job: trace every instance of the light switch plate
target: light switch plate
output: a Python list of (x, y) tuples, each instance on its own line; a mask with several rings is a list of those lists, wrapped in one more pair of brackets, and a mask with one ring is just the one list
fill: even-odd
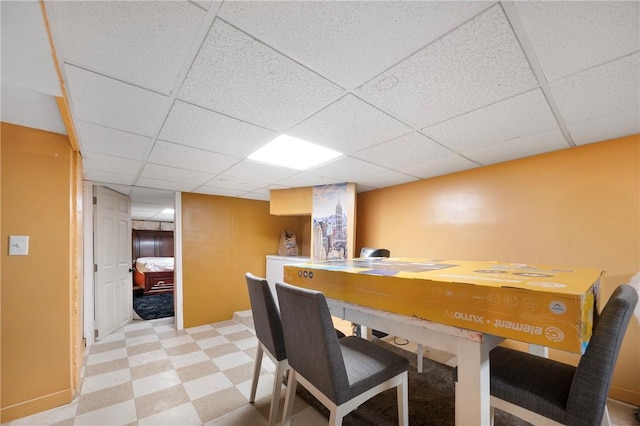
[(24, 255), (24, 256), (28, 255), (29, 236), (9, 236), (9, 255)]

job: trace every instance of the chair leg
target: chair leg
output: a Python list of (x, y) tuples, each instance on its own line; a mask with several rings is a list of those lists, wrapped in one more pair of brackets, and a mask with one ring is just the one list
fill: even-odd
[(457, 380), (454, 383), (454, 393), (455, 409), (455, 413), (454, 418), (456, 419), (460, 419), (460, 415), (458, 407), (460, 404), (457, 402), (460, 401), (458, 385)]
[(603, 426), (610, 426), (612, 425), (609, 414), (607, 406), (605, 405), (604, 413), (603, 416), (601, 424)]
[(397, 387), (397, 394), (398, 416), (400, 426), (406, 426), (409, 424), (408, 413), (408, 373), (404, 372), (402, 377), (402, 381)]
[(296, 394), (297, 382), (297, 374), (293, 369), (289, 369), (288, 381), (282, 422), (282, 426), (289, 426), (291, 421), (291, 417), (293, 409), (293, 405), (295, 398)]
[(340, 407), (338, 407), (334, 406), (330, 411), (329, 425), (334, 426), (341, 426), (342, 424), (343, 419), (344, 415), (340, 412)]
[(272, 398), (270, 407), (269, 422), (269, 426), (272, 426), (276, 424), (277, 417), (280, 403), (281, 395), (281, 389), (282, 385), (283, 377), (288, 365), (286, 360), (282, 360), (277, 363), (276, 368), (274, 375), (274, 380), (272, 394)]
[(490, 426), (494, 426), (495, 420), (495, 407), (491, 406), (490, 409)]
[(263, 356), (263, 351), (262, 344), (258, 341), (257, 347), (254, 368), (253, 378), (252, 382), (249, 402), (252, 403), (255, 401), (255, 398), (259, 376), (261, 368), (261, 364)]
[(417, 347), (417, 372), (422, 374), (423, 368), (424, 348), (422, 344), (418, 344)]

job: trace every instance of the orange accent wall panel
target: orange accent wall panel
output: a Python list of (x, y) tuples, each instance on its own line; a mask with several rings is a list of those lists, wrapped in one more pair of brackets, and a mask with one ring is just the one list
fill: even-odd
[[(72, 371), (72, 340), (75, 336), (70, 315), (71, 289), (75, 277), (70, 276), (73, 262), (69, 260), (72, 253), (71, 211), (75, 206), (73, 196), (73, 154), (66, 136), (5, 123), (1, 123), (1, 186), (2, 210), (1, 239), (3, 243), (1, 281), (1, 388), (1, 422), (7, 421), (70, 402), (73, 396)], [(29, 235), (28, 256), (9, 256), (7, 248), (8, 235)]]
[[(357, 246), (384, 247), (390, 249), (392, 257), (418, 257), (436, 259), (464, 259), (482, 261), (517, 262), (532, 264), (568, 265), (605, 270), (602, 293), (605, 300), (616, 286), (629, 282), (632, 276), (640, 271), (640, 135), (627, 137), (568, 149), (379, 190), (359, 194), (357, 216)], [(632, 322), (626, 336), (615, 373), (611, 396), (640, 406), (640, 355), (638, 322)]]
[(303, 225), (308, 224), (308, 218), (293, 216), (276, 216), (269, 214), (269, 201), (262, 201), (187, 193), (182, 193), (183, 294), (184, 326), (191, 327), (229, 319), (232, 318), (233, 312), (249, 309), (250, 305), (246, 288), (245, 273), (251, 272), (259, 276), (266, 276), (266, 255), (276, 254), (282, 229), (292, 230), (298, 237), (298, 244), (308, 246), (301, 237), (305, 235)]

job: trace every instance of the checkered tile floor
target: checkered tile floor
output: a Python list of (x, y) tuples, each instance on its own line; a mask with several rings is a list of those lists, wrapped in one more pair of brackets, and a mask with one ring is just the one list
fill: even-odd
[[(29, 425), (214, 425), (267, 425), (275, 365), (268, 358), (264, 358), (255, 404), (248, 403), (257, 340), (252, 327), (250, 311), (238, 312), (232, 320), (176, 331), (171, 318), (148, 321), (135, 321), (90, 347), (84, 365), (82, 382), (79, 395), (70, 404), (7, 423), (2, 426)], [(295, 402), (292, 424), (304, 426), (326, 426), (328, 420), (298, 397)], [(613, 425), (636, 425), (633, 412), (636, 407), (610, 400), (608, 405)], [(437, 359), (441, 354), (429, 350), (428, 357), (446, 363), (448, 359)], [(279, 408), (281, 416), (284, 401), (284, 394)]]
[[(173, 327), (173, 318), (148, 321), (135, 321), (90, 347), (86, 356), (79, 396), (70, 404), (11, 422), (5, 425), (197, 425), (205, 424), (238, 425), (267, 425), (273, 378), (274, 365), (268, 358), (264, 358), (255, 405), (248, 402), (257, 341), (253, 329), (240, 322), (233, 320), (177, 331)], [(294, 423), (302, 425), (326, 425), (327, 420), (300, 398), (294, 404)]]

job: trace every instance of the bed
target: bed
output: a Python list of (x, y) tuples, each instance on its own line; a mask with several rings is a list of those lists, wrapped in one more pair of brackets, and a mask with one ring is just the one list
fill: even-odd
[(174, 257), (142, 257), (136, 259), (134, 266), (134, 283), (143, 289), (144, 294), (152, 294), (168, 292), (172, 292), (174, 287)]
[(174, 254), (173, 231), (133, 230), (132, 235), (133, 273), (133, 287), (140, 287), (145, 295), (152, 294), (170, 292), (174, 290), (174, 282), (173, 259)]

